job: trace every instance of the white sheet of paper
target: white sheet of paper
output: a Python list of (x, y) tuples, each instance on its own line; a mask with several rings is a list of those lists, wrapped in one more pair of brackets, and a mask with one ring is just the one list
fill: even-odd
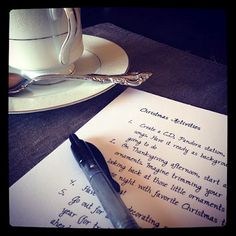
[[(129, 88), (107, 106), (76, 132), (79, 137), (97, 146), (106, 159), (110, 170), (114, 178), (121, 186), (121, 197), (140, 226), (144, 228), (173, 227), (208, 227), (226, 225), (227, 169), (227, 116), (178, 102), (135, 89)], [(70, 148), (70, 142), (68, 139), (24, 176), (9, 188), (10, 218), (10, 225), (15, 226), (93, 228), (113, 228), (113, 227), (85, 176), (74, 158)]]

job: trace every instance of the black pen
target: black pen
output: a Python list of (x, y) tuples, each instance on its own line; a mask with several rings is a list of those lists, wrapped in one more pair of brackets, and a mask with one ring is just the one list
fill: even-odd
[(85, 174), (89, 181), (96, 194), (114, 227), (117, 228), (139, 228), (139, 227), (122, 200), (119, 193), (117, 193), (113, 186), (101, 167), (100, 167), (95, 158), (93, 153), (86, 142), (78, 138), (75, 134), (70, 134), (69, 138), (71, 142), (71, 146), (73, 153), (81, 168)]

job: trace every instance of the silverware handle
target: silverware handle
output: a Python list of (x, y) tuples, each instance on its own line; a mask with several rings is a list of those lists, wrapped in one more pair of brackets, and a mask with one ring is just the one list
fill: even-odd
[(130, 73), (117, 75), (107, 75), (93, 74), (85, 75), (84, 78), (85, 80), (86, 78), (94, 81), (103, 82), (111, 82), (117, 84), (133, 86), (137, 86), (139, 85), (148, 79), (152, 74), (153, 73), (147, 72), (134, 72)]
[(103, 83), (107, 82), (111, 82), (116, 84), (133, 86), (137, 86), (139, 85), (148, 79), (152, 74), (153, 73), (147, 72), (132, 72), (130, 73), (120, 74), (114, 75), (96, 74), (76, 75), (62, 75), (58, 74), (44, 75), (40, 76), (35, 79), (35, 81), (40, 81), (44, 79), (53, 79), (57, 80), (61, 79), (66, 80), (75, 80), (79, 79), (84, 80), (90, 80), (99, 82)]

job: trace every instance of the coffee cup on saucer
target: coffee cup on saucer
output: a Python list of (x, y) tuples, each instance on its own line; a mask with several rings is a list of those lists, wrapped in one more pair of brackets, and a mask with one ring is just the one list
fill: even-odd
[(80, 13), (80, 8), (44, 8), (42, 9), (15, 9), (10, 11), (9, 36), (9, 66), (29, 76), (29, 77), (38, 75), (55, 73), (68, 74), (72, 73), (74, 69), (74, 63), (80, 58), (83, 53), (84, 48), (82, 38), (82, 31)]

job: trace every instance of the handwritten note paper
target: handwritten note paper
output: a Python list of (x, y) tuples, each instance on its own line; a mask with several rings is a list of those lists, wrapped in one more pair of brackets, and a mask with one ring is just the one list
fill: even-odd
[[(129, 88), (112, 102), (75, 133), (81, 138), (96, 145), (105, 157), (113, 177), (121, 185), (121, 197), (140, 226), (144, 228), (183, 227), (201, 227), (222, 226), (226, 224), (227, 164), (227, 116), (188, 105), (134, 89)], [(58, 227), (87, 228), (113, 228), (93, 190), (74, 158), (70, 149), (70, 142), (67, 140), (29, 172), (9, 188), (10, 206), (10, 225), (17, 226)]]

